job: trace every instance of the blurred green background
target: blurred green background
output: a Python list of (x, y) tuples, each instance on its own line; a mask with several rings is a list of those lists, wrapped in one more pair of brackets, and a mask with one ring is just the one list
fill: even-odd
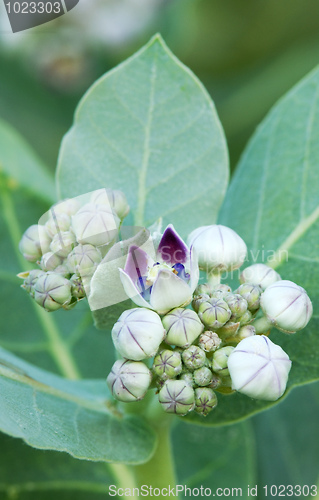
[[(79, 6), (62, 18), (47, 25), (18, 35), (9, 34), (5, 18), (0, 19), (0, 118), (6, 120), (20, 132), (47, 166), (54, 172), (61, 139), (71, 125), (75, 108), (81, 96), (98, 77), (132, 54), (156, 32), (160, 32), (170, 48), (203, 82), (214, 100), (227, 137), (232, 171), (251, 134), (275, 102), (301, 78), (319, 63), (319, 1), (313, 0), (80, 0)], [(253, 418), (249, 423), (250, 429), (246, 429), (246, 436), (254, 436), (249, 444), (252, 475), (243, 477), (242, 472), (238, 472), (245, 484), (250, 480), (260, 484), (309, 484), (318, 479), (319, 445), (318, 419), (319, 415), (318, 384), (312, 384), (306, 387), (295, 389), (282, 404)], [(99, 364), (87, 366), (86, 344), (95, 343), (97, 352), (104, 352), (105, 338), (93, 328), (88, 312), (81, 311), (69, 315), (67, 323), (61, 316), (61, 325), (67, 335), (74, 336), (74, 343), (81, 339), (75, 351), (86, 377), (101, 377), (109, 354), (105, 355)], [(7, 289), (1, 284), (2, 299), (6, 305), (6, 331), (2, 331), (2, 346), (10, 348), (10, 338), (29, 340), (18, 354), (32, 362), (38, 355), (30, 352), (27, 343), (33, 339), (41, 352), (40, 334), (35, 323), (27, 322), (27, 327), (21, 330), (22, 316), (29, 314), (30, 304), (20, 292), (20, 316), (9, 313), (14, 311)], [(22, 230), (36, 220), (39, 207), (28, 201), (29, 211), (19, 205), (21, 197), (15, 201)], [(192, 434), (186, 430), (191, 428), (184, 423), (185, 429), (175, 436), (176, 449), (184, 443), (188, 455), (192, 453)], [(216, 464), (212, 462), (211, 470), (221, 468), (227, 486), (235, 468), (228, 469), (227, 460), (219, 462), (215, 456)], [(4, 444), (20, 456), (19, 443), (5, 437)], [(180, 478), (184, 477), (183, 463), (185, 448), (177, 458), (177, 466)], [(0, 482), (11, 481), (4, 462), (0, 469)], [(41, 356), (41, 366), (55, 371), (52, 361)], [(78, 320), (73, 314), (78, 314), (82, 326), (72, 334), (73, 322)], [(2, 238), (1, 245), (5, 252), (13, 252), (12, 248)], [(13, 296), (18, 288), (18, 282), (12, 277), (11, 290)], [(209, 435), (197, 429), (198, 438), (206, 442)], [(30, 451), (24, 446), (21, 452), (33, 454), (45, 453)], [(241, 448), (236, 459), (238, 465), (241, 459)]]
[(177, 0), (80, 0), (79, 5), (67, 15), (46, 25), (21, 34), (12, 34), (0, 28), (0, 104), (1, 116), (15, 126), (27, 139), (52, 170), (55, 166), (60, 140), (71, 124), (74, 110), (79, 98), (94, 80), (138, 49), (156, 32), (161, 32), (172, 51), (203, 81), (214, 100), (228, 139), (232, 167), (233, 169), (246, 142), (259, 122), (278, 98), (319, 62), (319, 3), (315, 0)]

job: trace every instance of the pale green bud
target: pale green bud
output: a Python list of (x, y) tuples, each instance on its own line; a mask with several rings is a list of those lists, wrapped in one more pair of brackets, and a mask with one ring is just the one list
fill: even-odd
[(240, 322), (238, 322), (228, 321), (224, 326), (219, 329), (218, 330), (218, 335), (224, 340), (229, 338), (230, 337), (234, 337), (237, 333), (240, 327)]
[(60, 264), (62, 265), (57, 266), (54, 270), (54, 272), (61, 275), (65, 277), (67, 277), (71, 274), (65, 263)]
[(248, 306), (248, 304), (244, 297), (243, 297), (239, 294), (228, 294), (228, 295), (224, 297), (224, 301), (227, 302), (228, 306), (230, 309), (232, 314), (231, 318), (234, 319), (240, 318), (247, 310)]
[(57, 255), (52, 252), (46, 252), (42, 257), (40, 263), (40, 267), (45, 271), (52, 271), (62, 264), (62, 259)]
[(66, 258), (75, 246), (77, 244), (75, 236), (72, 231), (66, 231), (55, 234), (50, 245), (51, 251), (61, 258)]
[(217, 397), (213, 390), (209, 388), (205, 387), (200, 387), (195, 390), (195, 411), (203, 416), (207, 416), (216, 406), (218, 402)]
[(187, 241), (189, 246), (193, 246), (196, 252), (200, 269), (210, 272), (219, 272), (230, 271), (239, 268), (244, 261), (247, 253), (247, 249), (246, 245), (240, 236), (234, 230), (222, 225), (213, 225), (209, 226), (205, 226), (195, 229), (189, 236)]
[(183, 372), (180, 377), (180, 379), (184, 381), (185, 383), (191, 387), (194, 387), (195, 385), (192, 373), (190, 372)]
[(50, 250), (51, 239), (47, 233), (44, 226), (40, 225), (32, 225), (25, 231), (19, 244), (19, 249), (22, 254), (24, 258), (31, 262), (36, 262), (40, 260), (42, 255)]
[(195, 296), (192, 302), (192, 307), (196, 313), (198, 313), (199, 307), (202, 302), (206, 302), (209, 301), (210, 297), (210, 296), (206, 294), (201, 294), (203, 295), (199, 295)]
[(26, 278), (22, 286), (20, 287), (24, 288), (34, 299), (34, 288), (35, 284), (39, 278), (41, 276), (45, 274), (43, 271), (36, 269), (30, 271), (26, 273), (22, 273)]
[(203, 326), (196, 313), (190, 309), (176, 308), (166, 315), (162, 320), (165, 330), (166, 328), (167, 335), (165, 342), (169, 344), (187, 348), (190, 346), (203, 330)]
[(236, 339), (240, 341), (244, 339), (252, 336), (256, 334), (256, 331), (254, 326), (250, 325), (246, 325), (242, 327), (241, 327), (238, 332), (236, 336)]
[(194, 390), (183, 380), (167, 380), (162, 388), (159, 393), (159, 401), (166, 412), (170, 413), (174, 413), (181, 416), (185, 415), (194, 408), (195, 396)]
[(80, 208), (80, 204), (77, 198), (69, 198), (71, 199), (66, 199), (52, 206), (51, 211), (51, 213), (68, 215), (70, 217), (76, 213)]
[(53, 238), (56, 234), (67, 231), (70, 229), (71, 220), (69, 215), (62, 213), (56, 213), (51, 210), (50, 212), (50, 216), (48, 220), (45, 224), (45, 228), (50, 237)]
[(276, 282), (268, 287), (261, 296), (261, 307), (264, 313), (273, 326), (287, 333), (293, 333), (304, 328), (308, 323), (312, 315), (313, 309), (312, 304), (306, 292), (303, 288), (292, 282), (287, 280), (284, 280)]
[(245, 283), (245, 284), (240, 285), (236, 292), (236, 293), (241, 295), (247, 302), (248, 306), (249, 311), (255, 311), (259, 308), (260, 304), (260, 297), (262, 292), (261, 288), (257, 285), (254, 285), (249, 283)]
[(90, 203), (88, 203), (81, 208), (72, 218), (72, 227), (75, 233), (77, 241), (82, 244), (89, 244), (99, 246), (105, 245), (111, 243), (117, 237), (120, 220), (119, 218), (109, 205), (97, 205)]
[(231, 289), (228, 285), (224, 284), (219, 284), (213, 288), (211, 295), (212, 298), (223, 299), (230, 293), (231, 293)]
[(169, 378), (174, 378), (181, 373), (182, 369), (182, 364), (180, 352), (168, 350), (162, 350), (154, 359), (153, 366), (153, 370), (156, 375), (165, 380)]
[(87, 276), (93, 274), (98, 264), (101, 262), (102, 258), (100, 251), (95, 247), (89, 244), (83, 245), (80, 244), (76, 246), (68, 256), (67, 259), (66, 264), (70, 272), (70, 273), (77, 274), (81, 276)]
[(226, 302), (221, 299), (217, 299), (213, 298), (208, 302), (203, 302), (199, 307), (199, 317), (206, 327), (214, 329), (222, 327), (230, 318), (231, 312)]
[(246, 325), (252, 321), (253, 317), (252, 313), (248, 310), (239, 318), (238, 319), (240, 323), (240, 326), (242, 326)]
[(151, 373), (145, 363), (127, 360), (117, 360), (114, 364), (110, 373), (107, 378), (107, 384), (114, 398), (115, 398), (123, 402), (132, 402), (141, 400), (145, 395), (150, 385), (152, 377)]
[(282, 348), (271, 341), (264, 335), (256, 335), (242, 340), (232, 352), (229, 357), (228, 362), (228, 367), (232, 382), (233, 389), (253, 398), (272, 401), (276, 400), (284, 393), (286, 386), (291, 365), (288, 355), (284, 352)]
[(277, 281), (281, 280), (280, 276), (275, 270), (268, 266), (264, 264), (255, 264), (248, 267), (241, 273), (240, 278), (240, 282), (241, 284), (245, 283), (249, 283), (260, 286), (261, 289), (264, 290), (269, 286)]
[(212, 370), (216, 373), (223, 377), (228, 376), (229, 376), (228, 365), (228, 359), (230, 355), (234, 349), (234, 347), (228, 346), (226, 346), (216, 351), (213, 356), (212, 361)]
[(155, 355), (165, 335), (165, 331), (160, 318), (156, 312), (145, 308), (135, 308), (123, 312), (119, 319), (115, 324), (112, 330), (112, 338), (115, 347), (123, 357), (137, 361), (151, 357)]
[(193, 376), (195, 384), (199, 386), (206, 386), (210, 384), (212, 382), (213, 376), (212, 372), (208, 367), (204, 366), (204, 367), (198, 369), (193, 372)]
[(206, 361), (206, 357), (205, 353), (201, 348), (194, 345), (191, 345), (191, 346), (184, 351), (183, 350), (182, 357), (183, 361), (185, 365), (188, 369), (192, 371), (202, 367), (205, 363)]
[(123, 192), (119, 190), (105, 189), (100, 189), (93, 192), (91, 196), (90, 202), (94, 204), (102, 204), (110, 205), (117, 215), (122, 220), (128, 215), (130, 208), (127, 202), (127, 200)]
[(194, 292), (194, 296), (207, 295), (210, 297), (212, 292), (211, 286), (207, 283), (205, 283), (197, 286)]
[(85, 297), (86, 295), (83, 283), (81, 277), (75, 274), (74, 273), (70, 279), (72, 295), (74, 297), (77, 299), (81, 299)]
[(40, 276), (37, 280), (34, 287), (34, 297), (36, 302), (48, 311), (54, 311), (68, 305), (71, 301), (71, 283), (62, 276), (53, 272), (49, 272)]
[(222, 381), (221, 377), (219, 377), (216, 373), (212, 373), (212, 380), (209, 386), (211, 389), (215, 389), (217, 388), (221, 385)]
[(218, 349), (221, 343), (222, 342), (217, 333), (210, 331), (206, 331), (200, 335), (199, 340), (199, 347), (205, 351), (208, 352), (212, 352)]

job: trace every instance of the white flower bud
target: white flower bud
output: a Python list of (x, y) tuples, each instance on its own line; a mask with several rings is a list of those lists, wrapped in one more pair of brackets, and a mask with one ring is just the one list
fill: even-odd
[(206, 327), (216, 329), (220, 328), (229, 320), (231, 315), (231, 311), (225, 301), (221, 299), (217, 299), (213, 298), (207, 302), (203, 302), (200, 304), (198, 313), (199, 317)]
[(244, 339), (255, 335), (256, 333), (255, 327), (251, 325), (247, 325), (243, 326), (239, 329), (237, 334), (235, 339), (239, 341), (244, 340)]
[(47, 311), (54, 311), (68, 305), (71, 301), (71, 283), (62, 276), (53, 272), (48, 272), (38, 278), (34, 287), (34, 295), (35, 301)]
[(47, 271), (52, 271), (62, 264), (62, 261), (60, 257), (52, 252), (46, 252), (42, 257), (40, 262), (40, 266), (42, 270)]
[(31, 262), (36, 262), (41, 259), (42, 255), (50, 250), (51, 239), (47, 233), (44, 226), (40, 225), (32, 225), (25, 231), (19, 244), (19, 251), (23, 254), (24, 258)]
[(198, 257), (199, 267), (208, 272), (223, 272), (233, 270), (239, 268), (243, 263), (247, 253), (247, 249), (246, 245), (240, 236), (234, 230), (222, 225), (212, 225), (210, 226), (204, 226), (196, 229), (188, 236), (188, 245), (194, 247)]
[(88, 203), (81, 208), (72, 218), (72, 227), (75, 233), (77, 241), (82, 244), (90, 244), (100, 246), (111, 243), (116, 238), (120, 222), (119, 218), (109, 205), (95, 205), (91, 203)]
[(268, 266), (264, 264), (255, 264), (248, 267), (241, 273), (240, 278), (240, 282), (241, 284), (245, 283), (249, 283), (260, 286), (261, 290), (265, 290), (268, 286), (282, 279), (280, 276), (275, 270)]
[(42, 271), (38, 269), (35, 269), (25, 273), (20, 273), (24, 275), (25, 279), (24, 283), (20, 286), (23, 288), (34, 298), (34, 288), (35, 284), (39, 278), (41, 276), (46, 274)]
[(229, 295), (224, 296), (223, 301), (227, 302), (228, 306), (230, 309), (232, 314), (231, 318), (234, 319), (240, 318), (247, 310), (248, 306), (246, 299), (239, 294), (231, 293), (227, 294)]
[(193, 410), (195, 403), (195, 394), (193, 388), (189, 385), (183, 380), (167, 380), (162, 388), (159, 393), (159, 401), (166, 412), (170, 413), (174, 413), (182, 416), (187, 414), (189, 411)]
[(155, 355), (165, 335), (165, 331), (160, 318), (158, 314), (150, 309), (142, 308), (135, 308), (123, 312), (119, 319), (115, 324), (112, 330), (112, 338), (115, 347), (123, 357), (137, 361), (151, 357)]
[(195, 411), (203, 416), (207, 416), (216, 406), (218, 402), (217, 397), (213, 390), (207, 387), (200, 387), (195, 390)]
[(271, 341), (265, 336), (261, 335), (255, 335), (245, 339), (240, 342), (230, 355), (228, 361), (228, 367), (232, 382), (232, 388), (237, 391), (256, 399), (274, 401), (281, 397), (285, 390), (291, 365), (288, 355), (284, 352), (282, 348)]
[(45, 224), (45, 228), (50, 237), (52, 238), (57, 234), (61, 232), (68, 231), (70, 227), (71, 221), (70, 216), (66, 214), (57, 214), (52, 211), (50, 211), (50, 216), (48, 220)]
[(70, 272), (71, 273), (80, 275), (81, 277), (91, 275), (93, 274), (98, 264), (101, 262), (102, 258), (100, 251), (94, 246), (89, 244), (85, 245), (80, 245), (76, 246), (68, 256), (66, 262), (66, 264)]
[(75, 214), (80, 208), (80, 204), (77, 198), (69, 198), (71, 199), (66, 199), (52, 206), (51, 211), (52, 212), (54, 211), (55, 214), (65, 214), (69, 216), (70, 217)]
[(205, 365), (206, 360), (206, 356), (204, 350), (203, 351), (200, 347), (193, 345), (190, 346), (190, 347), (183, 351), (182, 356), (183, 361), (185, 365), (189, 370), (193, 371)]
[(75, 234), (71, 231), (66, 231), (55, 234), (50, 245), (50, 250), (58, 256), (63, 258), (67, 257), (72, 250), (76, 244)]
[(181, 354), (176, 351), (172, 351), (167, 349), (160, 352), (154, 359), (152, 368), (155, 374), (159, 377), (165, 380), (169, 378), (174, 378), (181, 373), (182, 367)]
[(303, 288), (292, 282), (287, 280), (283, 280), (276, 282), (268, 287), (261, 296), (261, 307), (264, 313), (273, 326), (287, 333), (293, 333), (304, 328), (308, 323), (312, 315), (313, 309), (312, 304), (306, 292)]
[(114, 398), (115, 398), (123, 402), (131, 402), (143, 399), (150, 385), (152, 377), (151, 373), (145, 363), (127, 360), (117, 360), (114, 364), (110, 373), (107, 378), (107, 384)]
[(219, 375), (223, 377), (227, 376), (229, 375), (228, 366), (228, 359), (230, 355), (234, 349), (235, 348), (231, 346), (227, 346), (217, 350), (214, 354), (212, 360), (212, 370)]
[(91, 196), (90, 203), (97, 204), (105, 204), (110, 205), (117, 215), (122, 220), (128, 215), (130, 208), (127, 202), (127, 200), (123, 192), (119, 190), (105, 189), (100, 189), (93, 192)]
[(204, 367), (197, 369), (193, 372), (193, 376), (195, 384), (199, 386), (204, 386), (208, 385), (212, 382), (213, 378), (213, 376), (212, 372), (208, 367), (204, 366)]
[(164, 327), (167, 331), (167, 335), (165, 342), (169, 344), (187, 348), (190, 346), (203, 330), (203, 326), (196, 313), (190, 309), (176, 308), (165, 316), (162, 320)]

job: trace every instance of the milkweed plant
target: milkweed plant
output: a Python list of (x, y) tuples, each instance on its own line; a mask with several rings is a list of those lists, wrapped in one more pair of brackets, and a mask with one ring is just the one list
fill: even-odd
[[(242, 419), (274, 404), (294, 385), (294, 371), (308, 351), (300, 350), (300, 342), (312, 344), (313, 336), (312, 315), (316, 297), (307, 266), (314, 253), (315, 223), (319, 216), (316, 204), (306, 193), (312, 190), (309, 174), (303, 171), (301, 191), (293, 178), (304, 160), (302, 154), (318, 154), (306, 147), (301, 127), (285, 121), (287, 110), (295, 106), (294, 116), (298, 116), (300, 100), (312, 90), (315, 73), (306, 78), (293, 92), (300, 95), (299, 101), (288, 94), (272, 111), (249, 143), (226, 194), (228, 178), (228, 156), (223, 132), (212, 101), (198, 79), (172, 55), (158, 35), (142, 50), (102, 78), (88, 91), (79, 105), (74, 124), (62, 142), (57, 173), (58, 200), (22, 234), (18, 250), (30, 265), (19, 273), (23, 288), (35, 304), (50, 317), (58, 310), (69, 316), (80, 302), (86, 302), (91, 309), (96, 326), (112, 338), (115, 364), (105, 367), (103, 388), (99, 389), (108, 403), (98, 411), (106, 412), (113, 419), (138, 418), (140, 430), (127, 430), (127, 440), (135, 432), (143, 442), (142, 434), (155, 431), (154, 444), (146, 457), (140, 459), (142, 477), (154, 485), (173, 483), (174, 466), (168, 456), (167, 439), (172, 423), (181, 418), (193, 425), (218, 425)], [(109, 450), (106, 461), (130, 463), (129, 452)], [(156, 471), (156, 456), (161, 456), (162, 480)], [(307, 373), (298, 371), (298, 383), (307, 383)], [(310, 377), (318, 376), (318, 366), (314, 361)], [(277, 124), (276, 134), (272, 130), (274, 118)], [(295, 145), (287, 141), (294, 133)], [(283, 182), (288, 171), (292, 180)], [(293, 185), (300, 192), (292, 196)], [(98, 431), (103, 442), (103, 427)]]

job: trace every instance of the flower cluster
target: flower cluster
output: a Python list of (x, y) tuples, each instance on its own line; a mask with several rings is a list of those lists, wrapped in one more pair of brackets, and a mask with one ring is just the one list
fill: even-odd
[(117, 239), (119, 228), (122, 220), (129, 213), (129, 207), (123, 192), (106, 189), (101, 189), (91, 193), (90, 198), (82, 197), (65, 200), (54, 205), (42, 220), (40, 224), (30, 226), (23, 235), (19, 245), (20, 251), (29, 262), (38, 264), (39, 268), (18, 274), (24, 281), (22, 286), (39, 305), (49, 312), (62, 308), (67, 309), (73, 308), (77, 302), (86, 296), (86, 286), (105, 254)]
[[(206, 417), (217, 405), (217, 393), (230, 394), (237, 391), (253, 398), (275, 401), (282, 396), (285, 390), (291, 365), (288, 355), (268, 338), (272, 326), (287, 333), (292, 333), (305, 327), (312, 315), (312, 304), (305, 290), (291, 281), (282, 280), (279, 274), (267, 265), (255, 264), (245, 269), (240, 276), (240, 286), (235, 290), (219, 282), (221, 273), (238, 268), (242, 265), (247, 251), (245, 243), (234, 231), (223, 226), (207, 226), (196, 230), (189, 236), (190, 248), (185, 243), (170, 224), (166, 229), (158, 245), (156, 262), (135, 245), (130, 248), (124, 269), (120, 269), (121, 280), (127, 294), (139, 307), (124, 312), (114, 326), (112, 333), (114, 345), (123, 359), (116, 361), (107, 379), (108, 386), (116, 399), (126, 402), (141, 400), (149, 388), (157, 388), (158, 399), (164, 411), (182, 416), (193, 410)], [(199, 277), (199, 266), (208, 272), (208, 282), (198, 285)]]

